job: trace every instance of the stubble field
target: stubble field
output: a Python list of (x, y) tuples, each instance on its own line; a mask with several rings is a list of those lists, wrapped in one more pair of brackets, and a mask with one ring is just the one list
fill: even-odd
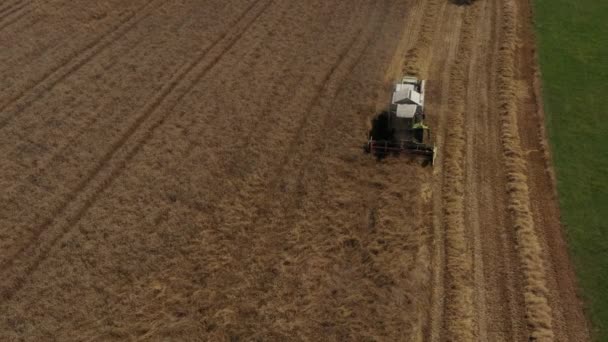
[[(528, 0), (484, 0), (463, 8), (444, 0), (274, 1), (270, 0), (146, 1), (45, 1), (13, 0), (0, 4), (0, 46), (0, 109), (0, 339), (5, 340), (277, 340), (495, 341), (528, 340), (586, 341), (588, 333), (561, 230), (552, 172), (547, 159)], [(372, 119), (388, 102), (392, 82), (407, 71), (429, 80), (427, 112), (440, 153), (434, 168), (406, 158), (377, 161), (361, 152)]]

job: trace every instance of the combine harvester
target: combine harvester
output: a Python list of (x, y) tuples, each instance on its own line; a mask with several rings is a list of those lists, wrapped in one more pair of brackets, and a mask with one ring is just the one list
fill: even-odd
[(389, 112), (382, 113), (386, 116), (384, 123), (383, 134), (374, 134), (374, 129), (370, 134), (369, 140), (365, 146), (365, 151), (380, 157), (391, 155), (410, 154), (423, 156), (434, 165), (437, 149), (431, 142), (431, 133), (429, 127), (424, 124), (425, 115), (424, 110), (425, 81), (411, 76), (405, 76), (400, 82), (395, 85)]

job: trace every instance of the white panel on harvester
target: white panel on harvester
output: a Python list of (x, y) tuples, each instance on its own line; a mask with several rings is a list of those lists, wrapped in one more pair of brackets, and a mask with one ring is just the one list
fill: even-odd
[(413, 118), (417, 112), (418, 108), (418, 106), (414, 104), (398, 104), (396, 110), (396, 116), (399, 118)]
[(409, 99), (409, 94), (410, 90), (403, 90), (399, 91), (395, 91), (393, 94), (392, 100), (392, 104), (406, 104), (410, 102)]
[(394, 91), (392, 99), (392, 104), (413, 104), (422, 105), (422, 99), (421, 94), (413, 90), (403, 90), (401, 91)]
[(396, 84), (395, 89), (395, 91), (414, 90), (415, 90), (415, 86), (412, 84)]
[(411, 91), (409, 95), (410, 100), (416, 104), (421, 105), (423, 105), (422, 97), (421, 94), (415, 91)]

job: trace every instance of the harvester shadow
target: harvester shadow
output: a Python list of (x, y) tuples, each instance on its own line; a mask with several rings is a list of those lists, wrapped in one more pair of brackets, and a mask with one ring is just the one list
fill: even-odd
[(383, 111), (376, 116), (372, 120), (372, 128), (370, 132), (370, 136), (375, 140), (391, 140), (393, 137), (393, 132), (389, 126), (389, 111)]
[[(371, 123), (372, 127), (369, 133), (369, 138), (375, 141), (390, 141), (393, 139), (394, 133), (389, 126), (389, 111), (383, 111), (373, 118)], [(378, 160), (382, 160), (390, 154), (382, 150), (376, 150), (372, 152)]]

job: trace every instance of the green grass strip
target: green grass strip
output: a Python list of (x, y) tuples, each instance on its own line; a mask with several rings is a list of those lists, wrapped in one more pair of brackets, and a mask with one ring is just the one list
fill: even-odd
[(535, 25), (539, 47), (539, 53), (543, 84), (543, 93), (548, 129), (556, 170), (562, 217), (565, 225), (571, 252), (594, 328), (594, 337), (600, 341), (608, 341), (608, 0), (534, 0), (535, 10)]

